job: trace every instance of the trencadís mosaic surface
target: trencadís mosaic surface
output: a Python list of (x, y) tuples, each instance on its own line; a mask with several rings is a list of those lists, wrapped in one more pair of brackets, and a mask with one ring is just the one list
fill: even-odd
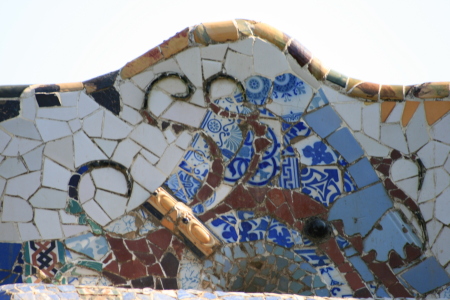
[[(83, 290), (84, 285), (115, 286), (104, 290), (126, 293), (118, 288), (187, 289), (202, 290), (201, 297), (246, 297), (224, 292), (271, 293), (329, 297), (450, 297), (450, 145), (449, 82), (403, 86), (381, 85), (347, 77), (326, 67), (296, 40), (265, 24), (241, 19), (187, 28), (117, 71), (81, 83), (0, 87), (0, 282), (9, 292), (26, 293), (23, 289), (64, 291), (57, 287), (38, 284), (69, 285), (70, 292)], [(182, 298), (179, 292), (162, 297)], [(128, 290), (136, 295), (147, 290)], [(10, 285), (28, 282), (28, 286)]]

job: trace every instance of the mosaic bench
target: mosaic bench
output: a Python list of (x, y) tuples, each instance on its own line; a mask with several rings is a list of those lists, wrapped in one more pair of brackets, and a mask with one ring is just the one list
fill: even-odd
[(0, 193), (1, 197), (0, 250), (0, 299), (33, 297), (44, 291), (56, 299), (69, 290), (81, 297), (84, 290), (104, 291), (125, 298), (149, 293), (154, 298), (183, 299), (187, 289), (199, 290), (191, 297), (239, 299), (252, 297), (304, 299), (294, 295), (328, 297), (450, 297), (450, 186), (449, 82), (438, 82), (407, 86), (381, 85), (351, 78), (326, 67), (295, 39), (265, 24), (244, 20), (206, 23), (186, 29), (114, 72), (80, 83), (0, 87)]

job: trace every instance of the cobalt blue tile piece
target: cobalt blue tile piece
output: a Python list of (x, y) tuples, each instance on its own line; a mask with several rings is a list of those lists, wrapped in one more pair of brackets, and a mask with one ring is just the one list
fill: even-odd
[(292, 125), (293, 124), (282, 122), (282, 130), (283, 132), (290, 128)]
[(295, 189), (300, 187), (299, 161), (298, 158), (292, 157), (285, 157), (282, 161), (281, 167), (281, 171), (279, 179), (279, 186), (283, 188), (290, 189)]
[(192, 174), (200, 180), (204, 179), (208, 173), (209, 169), (209, 160), (204, 157), (200, 152), (196, 151), (188, 151), (185, 156), (183, 160), (180, 164), (179, 167), (185, 171)]
[(342, 188), (343, 184), (341, 172), (337, 167), (331, 166), (319, 166), (315, 167), (306, 167), (301, 170), (301, 180), (302, 192), (310, 196), (315, 200), (327, 207), (334, 202), (336, 198), (340, 196), (342, 192)]
[(348, 170), (355, 181), (358, 187), (361, 188), (368, 185), (373, 183), (379, 180), (379, 179), (368, 159), (365, 156), (364, 158), (360, 160), (356, 163), (348, 168)]
[(22, 244), (14, 243), (0, 243), (0, 269), (7, 270), (12, 270), (14, 264), (18, 256), (20, 249), (21, 251)]
[(325, 94), (322, 89), (321, 87), (318, 91), (319, 92), (315, 94), (310, 104), (309, 103), (308, 111), (312, 110), (325, 105), (329, 103), (329, 102)]
[(274, 219), (271, 223), (269, 229), (267, 240), (277, 244), (283, 247), (288, 248), (292, 247), (294, 245), (290, 232), (287, 227), (287, 226)]
[(16, 283), (16, 281), (19, 275), (17, 274), (11, 274), (10, 276), (5, 279), (2, 283), (3, 284), (11, 284)]
[(237, 240), (237, 233), (235, 228), (231, 224), (227, 222), (222, 219), (216, 219), (211, 222), (209, 226), (211, 230), (225, 242), (230, 243), (236, 242)]
[(9, 300), (11, 299), (13, 295), (12, 294), (8, 294), (7, 291), (1, 290), (0, 291), (0, 300)]
[(364, 281), (369, 282), (374, 280), (374, 276), (373, 275), (363, 260), (358, 256), (353, 256), (348, 259), (352, 264), (354, 267), (358, 272)]
[[(324, 266), (329, 264), (330, 262), (327, 256), (323, 255), (318, 255), (314, 249), (295, 249), (297, 250), (293, 250), (300, 255), (303, 259), (312, 265), (316, 267), (319, 266)], [(303, 264), (299, 267), (303, 268), (302, 266)]]
[(268, 117), (272, 118), (276, 118), (276, 116), (272, 113), (266, 109), (264, 108), (259, 108), (260, 114), (260, 116)]
[(343, 197), (336, 201), (330, 210), (328, 219), (329, 221), (342, 219), (344, 223), (344, 229), (347, 235), (350, 236), (359, 233), (364, 237), (372, 228), (377, 221), (386, 211), (392, 207), (392, 203), (385, 190), (382, 183), (377, 184)]
[(10, 272), (6, 271), (0, 271), (0, 282), (2, 281), (11, 274)]
[(407, 281), (411, 286), (419, 292), (423, 294), (433, 290), (446, 284), (450, 283), (450, 278), (444, 269), (437, 261), (435, 257), (431, 257), (406, 271), (405, 273), (401, 275), (403, 279)]
[(253, 146), (253, 142), (254, 134), (250, 131), (249, 131), (244, 142), (244, 143), (238, 153), (227, 166), (225, 172), (224, 180), (228, 183), (234, 183), (240, 179), (246, 172), (252, 158), (254, 154)]
[(344, 172), (344, 192), (348, 192), (346, 193), (352, 192), (357, 190), (357, 186), (356, 185), (353, 181), (353, 180), (348, 173), (349, 172)]
[(284, 144), (285, 146), (289, 146), (292, 139), (299, 136), (303, 136), (306, 137), (310, 135), (311, 131), (311, 129), (303, 122), (301, 121), (297, 123), (287, 132), (286, 132), (283, 138)]
[(338, 245), (341, 248), (339, 249), (343, 249), (350, 245), (350, 244), (347, 240), (340, 236), (337, 236), (336, 239), (336, 241)]
[(253, 219), (254, 220), (243, 221), (239, 224), (239, 228), (240, 242), (251, 241), (259, 240), (264, 239), (266, 231), (268, 229), (271, 218), (267, 216), (259, 218)]
[(298, 143), (294, 146), (298, 149), (301, 156), (302, 163), (308, 165), (324, 165), (335, 164), (337, 161), (337, 157), (336, 153), (317, 136), (314, 135)]
[(332, 146), (350, 163), (356, 160), (364, 154), (362, 149), (348, 128), (343, 128), (330, 135), (327, 139), (331, 146)]
[(241, 220), (246, 220), (250, 219), (254, 217), (254, 212), (252, 211), (238, 211), (237, 214), (238, 214), (238, 218)]
[(248, 78), (245, 82), (246, 88), (246, 92), (247, 100), (252, 103), (256, 105), (264, 105), (268, 98), (269, 93), (271, 86), (271, 81), (267, 78), (260, 76), (253, 76)]
[(303, 118), (312, 129), (320, 136), (324, 138), (334, 131), (340, 127), (341, 121), (340, 117), (336, 113), (332, 108), (328, 105), (304, 116)]
[(200, 214), (204, 212), (205, 210), (203, 204), (198, 204), (193, 207), (192, 208), (193, 212), (196, 214)]

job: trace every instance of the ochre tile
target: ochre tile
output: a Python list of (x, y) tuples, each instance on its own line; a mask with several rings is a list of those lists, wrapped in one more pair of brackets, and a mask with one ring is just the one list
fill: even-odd
[(161, 52), (159, 47), (155, 47), (139, 57), (128, 63), (122, 68), (121, 73), (121, 78), (126, 79), (132, 77), (140, 73), (149, 67), (155, 64), (164, 58)]
[(429, 125), (432, 125), (448, 112), (450, 109), (450, 101), (425, 101), (424, 103), (426, 118)]
[(404, 96), (403, 91), (404, 89), (402, 85), (383, 85), (381, 86), (380, 95), (380, 99), (383, 100), (403, 100)]
[(237, 27), (234, 21), (221, 21), (223, 22), (203, 23), (203, 25), (209, 37), (212, 41), (219, 42), (235, 41), (239, 39), (239, 35)]
[(250, 24), (252, 22), (244, 19), (237, 19), (235, 20), (240, 34), (246, 36), (252, 36), (253, 34)]
[(185, 28), (184, 30), (177, 33), (176, 35), (169, 39), (163, 42), (160, 46), (161, 51), (165, 59), (166, 59), (180, 52), (189, 46), (189, 28)]
[(357, 85), (353, 88), (349, 94), (350, 96), (354, 97), (358, 97), (370, 100), (376, 101), (378, 100), (379, 84), (367, 82), (364, 82)]
[(422, 99), (439, 98), (444, 98), (449, 96), (449, 82), (433, 82), (431, 83), (425, 83), (421, 85), (416, 87), (414, 90), (414, 96)]
[(196, 26), (192, 33), (194, 37), (195, 42), (198, 43), (205, 45), (209, 45), (211, 42), (211, 40), (208, 35), (203, 24), (199, 24), (201, 25)]
[(416, 101), (406, 101), (405, 104), (402, 116), (402, 126), (406, 126), (407, 125), (417, 109), (418, 105), (419, 107), (420, 102)]
[(388, 117), (394, 108), (397, 102), (385, 101), (381, 103), (381, 122), (385, 122)]
[(353, 78), (349, 78), (348, 81), (346, 89), (347, 92), (351, 90), (353, 87), (362, 82), (364, 81), (357, 79)]
[(253, 25), (253, 29), (254, 35), (259, 37), (270, 42), (276, 46), (281, 50), (283, 51), (286, 47), (286, 43), (289, 41), (290, 37), (281, 31), (270, 26), (264, 23), (256, 23)]
[(82, 82), (74, 82), (70, 83), (61, 83), (57, 85), (60, 87), (60, 92), (67, 92), (76, 91), (84, 89), (84, 86)]
[(319, 59), (315, 58), (313, 58), (313, 59), (309, 65), (308, 64), (308, 69), (313, 76), (318, 80), (320, 81), (324, 79), (325, 75), (328, 73), (329, 69), (323, 65), (321, 61)]

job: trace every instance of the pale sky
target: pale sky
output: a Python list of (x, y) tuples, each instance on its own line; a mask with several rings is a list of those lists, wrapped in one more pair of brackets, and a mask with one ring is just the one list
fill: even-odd
[(135, 58), (186, 27), (201, 23), (241, 18), (264, 22), (296, 38), (328, 66), (348, 76), (378, 83), (393, 84), (413, 84), (431, 81), (450, 81), (450, 41), (449, 37), (450, 21), (450, 1), (382, 0), (320, 0), (270, 1), (228, 0), (224, 1), (170, 0), (74, 0), (0, 0), (0, 85), (16, 84), (55, 83), (82, 81), (119, 69), (127, 62)]

